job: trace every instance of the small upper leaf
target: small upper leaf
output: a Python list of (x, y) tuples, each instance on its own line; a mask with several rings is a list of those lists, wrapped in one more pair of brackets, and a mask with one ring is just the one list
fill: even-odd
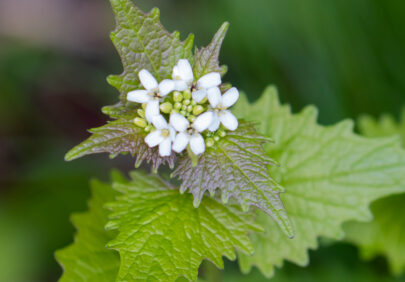
[(160, 14), (157, 8), (153, 9), (149, 14), (145, 14), (134, 5), (131, 0), (110, 0), (116, 19), (116, 27), (115, 31), (111, 33), (111, 38), (121, 58), (124, 67), (124, 71), (120, 76), (115, 75), (108, 78), (108, 82), (120, 91), (120, 98), (122, 103), (126, 104), (126, 94), (132, 90), (138, 89), (140, 85), (138, 74), (140, 70), (147, 69), (159, 81), (171, 77), (172, 69), (179, 59), (184, 58), (192, 62), (193, 35), (191, 35), (183, 42), (180, 41), (179, 32), (170, 33), (161, 25), (159, 18)]
[(213, 72), (220, 72), (223, 76), (226, 72), (226, 66), (219, 66), (219, 55), (222, 43), (226, 35), (227, 31), (229, 27), (229, 23), (225, 22), (220, 28), (214, 36), (210, 44), (206, 47), (201, 48), (200, 50), (196, 49), (195, 55), (193, 71), (196, 79), (198, 79), (204, 75)]
[(108, 205), (114, 212), (111, 216), (112, 220), (107, 225), (108, 229), (117, 229), (119, 234), (108, 246), (120, 251), (121, 263), (117, 281), (175, 281), (178, 277), (183, 276), (189, 280), (196, 280), (198, 268), (203, 259), (207, 259), (213, 262), (219, 267), (223, 267), (222, 256), (235, 260), (235, 247), (250, 254), (253, 250), (247, 234), (251, 230), (259, 230), (257, 226), (250, 224), (250, 216), (230, 205), (226, 206), (211, 198), (206, 198), (198, 209), (194, 208), (191, 195), (182, 195), (175, 189), (154, 175), (148, 175), (138, 172), (133, 172), (131, 182), (114, 184), (114, 188), (123, 193), (116, 201)]
[(353, 133), (353, 124), (348, 120), (327, 128), (316, 123), (317, 112), (314, 107), (309, 107), (297, 114), (292, 114), (288, 106), (281, 106), (275, 90), (271, 87), (256, 103), (249, 105), (247, 101), (240, 100), (234, 111), (247, 118), (261, 119), (260, 132), (266, 136), (270, 136), (275, 140), (275, 144), (266, 144), (266, 153), (281, 163), (281, 167), (270, 167), (271, 173), (286, 190), (281, 196), (294, 226), (295, 236), (293, 240), (286, 239), (262, 211), (258, 211), (257, 222), (265, 227), (266, 233), (252, 235), (256, 253), (251, 257), (241, 254), (240, 259), (242, 270), (247, 271), (255, 264), (265, 275), (272, 275), (275, 265), (280, 267), (285, 259), (301, 265), (308, 264), (308, 249), (317, 248), (317, 237), (322, 236), (340, 240), (344, 234), (341, 223), (352, 220), (364, 221), (371, 220), (369, 204), (376, 199), (405, 190), (405, 153), (401, 148), (398, 138), (384, 138), (376, 140), (361, 137)]
[[(405, 227), (405, 204), (405, 194), (401, 194), (378, 200), (371, 207), (374, 217), (374, 221), (365, 223), (353, 222), (344, 225), (347, 236), (347, 240), (354, 243), (359, 246), (363, 257), (369, 259), (381, 254), (385, 255), (388, 260), (390, 268), (393, 274), (399, 275), (405, 272), (405, 237), (404, 233)], [(403, 147), (405, 143), (405, 111), (403, 111), (400, 124), (391, 115), (383, 115), (378, 121), (373, 118), (368, 116), (362, 117), (359, 121), (359, 127), (361, 132), (367, 136), (372, 137), (379, 137), (401, 135)]]
[(180, 188), (182, 192), (188, 190), (193, 194), (195, 206), (198, 206), (204, 194), (207, 190), (213, 195), (216, 189), (220, 188), (223, 201), (227, 202), (231, 196), (236, 199), (241, 203), (245, 210), (251, 205), (258, 207), (273, 217), (287, 236), (292, 237), (293, 231), (285, 209), (279, 197), (279, 193), (284, 190), (270, 177), (268, 170), (268, 165), (274, 164), (271, 158), (265, 155), (262, 145), (269, 140), (256, 133), (253, 123), (241, 122), (236, 131), (230, 132), (212, 147), (208, 148), (204, 154), (199, 157), (197, 166), (193, 166), (191, 159), (187, 155), (181, 158), (177, 167), (173, 174), (183, 181)]
[(107, 222), (108, 211), (103, 208), (104, 204), (113, 200), (118, 193), (112, 189), (111, 185), (104, 184), (98, 181), (93, 181), (91, 186), (93, 196), (89, 203), (89, 211), (85, 213), (75, 214), (72, 218), (74, 224), (78, 231), (74, 243), (67, 247), (56, 252), (56, 258), (63, 268), (64, 272), (60, 280), (62, 282), (109, 282), (114, 281), (117, 275), (120, 262), (118, 253), (113, 250), (109, 250), (104, 246), (117, 235), (115, 231), (105, 231), (104, 227)]
[(132, 155), (136, 155), (136, 165), (139, 166), (143, 161), (152, 162), (152, 166), (155, 171), (161, 164), (168, 163), (170, 167), (174, 167), (175, 153), (168, 157), (160, 157), (158, 151), (158, 147), (151, 148), (144, 142), (145, 134), (142, 129), (138, 127), (131, 121), (123, 119), (118, 120), (110, 121), (106, 125), (89, 130), (92, 134), (88, 139), (75, 147), (66, 154), (65, 159), (70, 161), (88, 154), (100, 153), (107, 152), (114, 156), (120, 153), (127, 152)]

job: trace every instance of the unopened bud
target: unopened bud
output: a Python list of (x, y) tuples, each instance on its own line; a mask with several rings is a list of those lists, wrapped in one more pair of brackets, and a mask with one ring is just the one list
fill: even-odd
[(222, 129), (218, 130), (218, 135), (221, 137), (225, 137), (226, 136), (226, 132)]
[(176, 102), (174, 105), (174, 109), (179, 110), (182, 108), (182, 104), (180, 102)]
[(191, 99), (191, 95), (192, 97), (191, 92), (190, 90), (186, 90), (183, 92), (184, 98), (185, 99), (189, 99), (187, 100)]
[(188, 99), (187, 99), (183, 101), (184, 106), (185, 105), (188, 105), (192, 102)]
[(152, 126), (150, 125), (149, 125), (145, 127), (145, 131), (148, 132), (152, 130)]
[(197, 116), (197, 115), (201, 114), (204, 110), (204, 107), (200, 105), (195, 105), (197, 106), (194, 106), (193, 110), (193, 114)]
[(181, 108), (184, 112), (185, 111), (187, 110), (187, 105), (185, 105), (183, 104)]
[(193, 110), (193, 106), (192, 105), (188, 105), (190, 106), (187, 106), (187, 111), (190, 112)]
[(214, 140), (217, 141), (219, 141), (220, 137), (219, 139), (219, 136), (214, 136)]
[(183, 96), (179, 91), (175, 91), (173, 95), (173, 100), (176, 102), (181, 102), (183, 100)]
[(138, 126), (142, 128), (145, 128), (147, 125), (147, 123), (145, 119), (138, 117), (137, 116), (134, 120), (134, 123)]
[(148, 104), (144, 103), (142, 105), (143, 110), (145, 110), (147, 105)]
[(162, 112), (167, 114), (171, 112), (173, 107), (171, 103), (169, 102), (164, 102), (166, 103), (162, 103), (160, 106), (160, 109)]
[(211, 138), (207, 138), (206, 141), (206, 146), (208, 147), (212, 147), (214, 144), (215, 143), (213, 139)]
[(191, 123), (195, 121), (196, 117), (194, 115), (190, 115), (189, 117), (188, 115), (188, 119)]
[(137, 112), (140, 117), (144, 118), (145, 116), (145, 111), (142, 109), (138, 109)]
[(180, 114), (184, 116), (186, 116), (187, 112), (183, 110), (179, 112), (181, 113)]

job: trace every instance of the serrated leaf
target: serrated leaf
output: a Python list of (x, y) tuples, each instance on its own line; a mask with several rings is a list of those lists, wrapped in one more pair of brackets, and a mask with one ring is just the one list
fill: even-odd
[(153, 9), (149, 14), (145, 14), (134, 5), (131, 0), (110, 0), (113, 9), (115, 14), (116, 24), (116, 29), (111, 34), (111, 38), (122, 60), (124, 71), (120, 76), (110, 76), (107, 81), (121, 92), (120, 98), (122, 103), (126, 104), (126, 94), (132, 90), (138, 89), (140, 84), (138, 76), (139, 71), (144, 68), (150, 71), (158, 81), (171, 77), (172, 69), (179, 59), (184, 58), (192, 62), (193, 35), (191, 35), (183, 42), (180, 41), (179, 32), (170, 33), (162, 26), (159, 19), (160, 15), (158, 8)]
[(65, 159), (69, 161), (76, 159), (88, 154), (101, 153), (107, 152), (113, 156), (126, 152), (136, 156), (136, 166), (138, 166), (144, 161), (151, 162), (154, 170), (158, 169), (160, 165), (168, 163), (170, 167), (174, 167), (175, 153), (168, 157), (160, 157), (159, 155), (158, 148), (151, 148), (144, 142), (145, 134), (142, 129), (138, 127), (131, 121), (123, 119), (111, 121), (105, 125), (90, 130), (91, 136), (86, 140), (72, 149), (66, 154)]
[(197, 166), (193, 167), (192, 160), (187, 156), (183, 156), (179, 161), (176, 169), (172, 174), (182, 180), (181, 189), (182, 192), (188, 190), (193, 194), (195, 207), (199, 205), (205, 191), (209, 191), (211, 195), (215, 194), (216, 189), (220, 188), (221, 196), (224, 203), (228, 202), (229, 198), (233, 197), (247, 210), (249, 206), (254, 206), (260, 208), (271, 216), (278, 224), (288, 237), (293, 237), (293, 231), (289, 219), (278, 194), (284, 190), (270, 176), (268, 172), (268, 165), (274, 164), (271, 158), (265, 155), (262, 145), (269, 140), (258, 134), (255, 129), (254, 123), (241, 122), (236, 131), (230, 132), (212, 147), (207, 149), (204, 154), (199, 157)]
[(86, 282), (109, 282), (114, 281), (117, 275), (120, 262), (118, 253), (116, 251), (107, 249), (106, 244), (116, 236), (116, 232), (112, 231), (105, 231), (104, 227), (107, 222), (108, 211), (103, 208), (104, 204), (113, 200), (118, 193), (112, 189), (111, 185), (104, 184), (98, 181), (93, 181), (91, 185), (93, 197), (89, 202), (89, 211), (84, 213), (74, 214), (71, 219), (78, 231), (73, 244), (56, 252), (56, 258), (65, 271), (60, 279), (61, 282), (81, 281)]
[[(405, 194), (401, 194), (379, 200), (372, 204), (371, 209), (375, 218), (372, 222), (366, 223), (351, 222), (345, 225), (345, 229), (348, 241), (354, 243), (360, 248), (362, 256), (366, 259), (370, 259), (381, 254), (387, 257), (391, 272), (397, 276), (405, 272), (405, 237), (404, 233), (405, 227), (405, 204)], [(391, 115), (383, 115), (378, 121), (373, 118), (368, 116), (362, 117), (359, 121), (360, 132), (370, 137), (379, 137), (400, 135), (402, 138), (402, 143), (404, 146), (405, 136), (405, 111), (403, 111), (400, 124)]]
[(284, 259), (305, 266), (308, 262), (308, 249), (318, 248), (317, 238), (321, 236), (341, 240), (344, 234), (341, 224), (349, 220), (366, 221), (371, 220), (369, 204), (376, 199), (405, 190), (405, 152), (401, 150), (398, 138), (387, 138), (376, 140), (361, 137), (353, 133), (353, 122), (345, 121), (329, 127), (317, 125), (317, 110), (313, 107), (309, 107), (297, 114), (292, 114), (288, 106), (281, 106), (275, 89), (270, 87), (256, 103), (249, 105), (246, 99), (241, 99), (233, 110), (242, 116), (251, 119), (263, 120), (260, 126), (261, 133), (274, 139), (275, 144), (267, 144), (265, 149), (268, 155), (280, 162), (281, 166), (270, 168), (271, 173), (287, 191), (280, 195), (292, 221), (296, 236), (291, 240), (287, 240), (263, 212), (258, 211), (257, 222), (265, 227), (267, 233), (251, 235), (256, 250), (253, 256), (240, 255), (240, 265), (244, 272), (249, 271), (252, 265), (256, 265), (265, 275), (270, 276), (274, 273), (274, 266), (281, 266)]
[(226, 35), (227, 31), (229, 27), (229, 23), (225, 22), (220, 28), (214, 36), (211, 42), (208, 46), (204, 47), (199, 50), (197, 49), (195, 53), (195, 57), (194, 62), (193, 71), (196, 79), (198, 79), (204, 75), (213, 72), (218, 72), (224, 75), (227, 69), (226, 66), (219, 66), (219, 55), (222, 43)]
[(252, 253), (252, 247), (247, 234), (251, 230), (259, 230), (256, 225), (251, 224), (250, 217), (233, 206), (225, 206), (211, 198), (206, 198), (198, 209), (194, 208), (191, 195), (181, 195), (177, 188), (172, 187), (157, 176), (134, 171), (131, 182), (114, 184), (114, 188), (123, 193), (116, 201), (108, 205), (114, 212), (111, 216), (112, 220), (107, 225), (108, 229), (117, 229), (119, 234), (108, 246), (120, 251), (121, 264), (117, 281), (173, 281), (182, 276), (189, 280), (196, 280), (198, 268), (203, 259), (207, 259), (213, 262), (219, 267), (223, 267), (222, 255), (230, 259), (235, 259), (235, 247), (247, 253)]

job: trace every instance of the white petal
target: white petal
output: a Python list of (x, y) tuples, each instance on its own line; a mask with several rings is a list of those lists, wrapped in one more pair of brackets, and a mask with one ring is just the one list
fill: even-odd
[(190, 123), (189, 122), (185, 117), (177, 113), (172, 113), (170, 116), (170, 125), (175, 128), (178, 132), (183, 132), (186, 130)]
[(210, 105), (214, 108), (216, 108), (221, 101), (221, 92), (219, 88), (217, 87), (213, 87), (207, 90), (208, 99), (210, 103)]
[(179, 132), (181, 133), (178, 133), (173, 144), (172, 148), (175, 152), (179, 153), (183, 151), (186, 147), (189, 142), (189, 140), (190, 136), (187, 134), (183, 132)]
[(176, 133), (175, 129), (171, 126), (167, 127), (169, 128), (170, 135), (170, 139), (173, 143), (176, 137)]
[(140, 103), (146, 103), (152, 98), (150, 97), (152, 96), (148, 95), (148, 91), (144, 90), (136, 90), (129, 92), (127, 95), (127, 100), (130, 101)]
[(193, 91), (192, 96), (193, 100), (197, 102), (197, 103), (201, 101), (205, 98), (207, 94), (207, 90), (205, 89), (200, 89), (202, 90)]
[(238, 121), (234, 115), (229, 111), (223, 111), (219, 116), (219, 118), (224, 127), (231, 131), (235, 130), (238, 126)]
[(198, 86), (201, 88), (209, 88), (213, 87), (218, 86), (221, 84), (221, 77), (219, 73), (213, 72), (205, 75), (198, 80)]
[(213, 120), (211, 124), (208, 128), (208, 130), (213, 132), (217, 130), (219, 128), (220, 122), (219, 118), (217, 114), (218, 113), (214, 113), (214, 115)]
[(170, 138), (166, 138), (160, 143), (159, 148), (159, 152), (160, 156), (164, 157), (166, 156), (170, 156), (171, 154), (171, 142)]
[(165, 119), (162, 115), (159, 114), (152, 117), (152, 122), (156, 129), (163, 129), (168, 128), (168, 125)]
[(235, 104), (239, 97), (239, 91), (234, 87), (233, 87), (227, 91), (222, 97), (222, 103), (225, 108), (231, 107), (231, 106)]
[(147, 104), (145, 111), (145, 116), (148, 122), (152, 122), (152, 118), (155, 116), (160, 114), (159, 105), (159, 101), (155, 99), (151, 99)]
[(145, 69), (144, 69), (140, 71), (138, 75), (142, 85), (146, 88), (144, 89), (150, 90), (154, 89), (158, 87), (158, 84), (156, 80), (150, 72)]
[(161, 97), (165, 96), (171, 92), (174, 91), (175, 87), (175, 82), (171, 80), (167, 79), (161, 81), (159, 85), (159, 93)]
[(197, 155), (198, 155), (204, 152), (205, 150), (205, 143), (203, 137), (199, 134), (194, 134), (190, 139), (190, 147), (193, 153)]
[(192, 69), (190, 64), (188, 60), (184, 59), (182, 59), (178, 61), (177, 68), (177, 74), (181, 79), (182, 80), (189, 82), (193, 81), (194, 78)]
[(150, 133), (145, 137), (145, 141), (148, 145), (150, 147), (154, 147), (162, 142), (164, 139), (162, 135), (160, 130), (156, 130)]
[(213, 112), (205, 112), (197, 117), (194, 122), (193, 125), (194, 129), (195, 129), (199, 132), (201, 132), (207, 129), (211, 124), (213, 120), (214, 116)]
[(181, 80), (176, 80), (175, 83), (175, 90), (179, 91), (183, 91), (189, 88), (188, 84), (185, 81)]

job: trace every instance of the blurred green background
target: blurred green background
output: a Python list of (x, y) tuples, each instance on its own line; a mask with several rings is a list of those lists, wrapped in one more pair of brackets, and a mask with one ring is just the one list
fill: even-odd
[[(117, 92), (104, 81), (108, 74), (121, 72), (120, 62), (107, 34), (115, 27), (108, 0), (0, 0), (0, 281), (14, 282), (25, 281), (55, 281), (62, 272), (53, 257), (53, 251), (72, 242), (74, 230), (69, 221), (69, 216), (72, 212), (85, 210), (89, 194), (88, 183), (90, 178), (97, 177), (105, 180), (112, 166), (127, 171), (132, 168), (132, 161), (127, 157), (120, 157), (111, 162), (106, 156), (94, 156), (70, 163), (63, 162), (64, 153), (87, 136), (86, 129), (102, 125), (107, 118), (100, 113), (100, 106), (115, 103)], [(405, 2), (401, 0), (248, 0), (135, 0), (136, 4), (146, 11), (157, 5), (161, 10), (162, 23), (170, 30), (180, 30), (184, 39), (189, 32), (195, 33), (197, 46), (206, 45), (222, 22), (229, 21), (232, 25), (224, 44), (221, 59), (230, 68), (225, 79), (246, 92), (251, 100), (256, 99), (268, 84), (278, 85), (282, 101), (290, 103), (296, 112), (309, 103), (320, 107), (320, 123), (329, 124), (345, 118), (357, 118), (362, 112), (376, 116), (384, 112), (398, 114), (405, 101)], [(348, 245), (323, 246), (319, 251), (311, 252), (311, 267), (303, 269), (289, 264), (275, 276), (274, 281), (405, 281), (405, 278), (389, 278), (385, 260), (380, 258), (368, 263), (359, 261), (356, 248)], [(264, 281), (263, 276), (255, 270), (250, 276), (241, 276), (235, 264), (229, 262), (223, 277), (223, 281)]]

